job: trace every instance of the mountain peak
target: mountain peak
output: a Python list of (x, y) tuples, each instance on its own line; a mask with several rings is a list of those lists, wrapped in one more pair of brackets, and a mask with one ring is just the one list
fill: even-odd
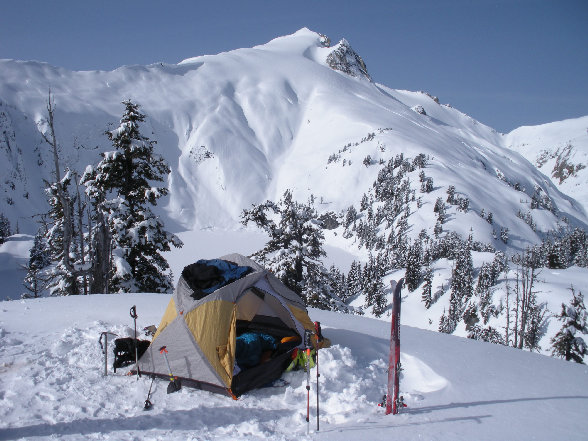
[(346, 40), (342, 39), (334, 48), (332, 52), (327, 57), (326, 62), (331, 68), (345, 73), (354, 77), (365, 78), (371, 81), (371, 77), (368, 73), (365, 63), (361, 57), (357, 54)]

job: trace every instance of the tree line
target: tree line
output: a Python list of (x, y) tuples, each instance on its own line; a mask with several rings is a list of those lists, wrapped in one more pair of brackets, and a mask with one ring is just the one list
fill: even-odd
[(52, 179), (46, 181), (45, 191), (50, 211), (39, 215), (39, 227), (31, 250), (24, 283), (27, 290), (23, 297), (36, 297), (47, 290), (52, 295), (68, 295), (122, 292), (168, 292), (173, 288), (171, 271), (167, 262), (161, 253), (182, 245), (180, 239), (166, 230), (162, 220), (151, 211), (159, 199), (167, 194), (167, 187), (155, 185), (163, 182), (170, 169), (165, 160), (154, 152), (154, 142), (140, 133), (140, 123), (145, 122), (145, 115), (139, 111), (139, 105), (129, 100), (123, 101), (124, 111), (117, 128), (104, 132), (114, 150), (101, 153), (98, 165), (88, 165), (82, 173), (62, 166), (59, 143), (55, 129), (55, 107), (52, 95), (49, 93), (46, 118), (47, 130), (43, 135), (52, 159)]
[[(351, 206), (341, 214), (328, 213), (320, 217), (315, 209), (313, 196), (306, 204), (295, 201), (289, 189), (278, 203), (267, 201), (242, 212), (243, 224), (253, 223), (268, 233), (270, 239), (264, 248), (254, 254), (288, 286), (303, 297), (309, 306), (361, 314), (367, 311), (379, 318), (389, 309), (384, 278), (393, 270), (404, 269), (407, 289), (411, 293), (420, 288), (422, 301), (428, 310), (445, 292), (433, 292), (433, 266), (437, 260), (446, 259), (452, 263), (451, 277), (447, 286), (449, 293), (449, 308), (439, 318), (438, 331), (452, 334), (460, 323), (464, 324), (469, 338), (530, 350), (540, 350), (539, 341), (545, 335), (548, 316), (546, 304), (538, 301), (536, 283), (541, 267), (564, 268), (573, 265), (587, 267), (588, 238), (584, 230), (576, 229), (548, 234), (540, 245), (529, 248), (518, 254), (507, 256), (489, 244), (474, 241), (471, 235), (465, 239), (454, 232), (442, 230), (446, 221), (447, 203), (466, 213), (470, 209), (468, 197), (458, 195), (454, 186), (448, 186), (446, 201), (438, 198), (433, 209), (437, 221), (431, 237), (424, 229), (414, 241), (408, 238), (410, 207), (422, 208), (416, 190), (412, 188), (410, 173), (419, 170), (420, 194), (433, 191), (433, 179), (424, 174), (428, 159), (423, 154), (411, 159), (399, 154), (381, 168), (371, 190), (362, 197), (358, 208)], [(347, 238), (370, 251), (367, 262), (354, 261), (347, 274), (334, 267), (326, 269), (322, 264), (325, 219), (332, 227), (341, 225)], [(579, 320), (573, 339), (564, 333), (573, 349), (562, 350), (577, 357), (587, 352), (579, 334), (586, 331), (585, 321)], [(472, 257), (473, 251), (494, 253), (494, 260), (474, 269)], [(583, 302), (575, 300), (574, 306), (562, 305), (568, 316), (555, 316), (563, 321), (569, 316), (582, 317)], [(497, 302), (495, 294), (498, 283), (505, 283), (506, 295)], [(490, 325), (492, 318), (503, 317), (507, 324), (499, 330)], [(559, 336), (557, 342), (552, 341), (554, 354), (560, 355), (564, 337)], [(482, 211), (479, 215), (492, 225), (496, 222), (491, 212)], [(360, 307), (352, 307), (350, 303), (362, 295), (365, 303)], [(502, 227), (499, 241), (508, 242), (508, 230)], [(534, 209), (545, 208), (545, 204), (534, 204)], [(572, 329), (568, 323), (561, 328)]]

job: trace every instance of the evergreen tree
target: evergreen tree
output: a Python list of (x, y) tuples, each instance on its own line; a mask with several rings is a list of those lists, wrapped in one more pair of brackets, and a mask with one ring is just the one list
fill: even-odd
[(362, 281), (362, 273), (361, 264), (357, 261), (354, 260), (351, 265), (347, 277), (347, 290), (350, 297), (356, 296), (361, 292), (363, 284)]
[(346, 307), (337, 294), (338, 285), (337, 281), (333, 278), (333, 273), (326, 270), (323, 266), (319, 266), (306, 274), (303, 295), (306, 299), (307, 305), (313, 307), (325, 310), (338, 310), (347, 311)]
[(161, 253), (170, 250), (170, 246), (181, 247), (182, 243), (175, 235), (166, 231), (163, 223), (150, 209), (157, 204), (157, 200), (169, 192), (165, 187), (152, 186), (151, 182), (163, 182), (170, 169), (165, 160), (154, 152), (155, 141), (151, 141), (140, 133), (139, 124), (145, 120), (145, 115), (139, 112), (139, 106), (129, 100), (123, 102), (125, 110), (118, 127), (105, 133), (116, 150), (103, 153), (101, 162), (94, 168), (88, 168), (82, 180), (86, 187), (87, 194), (95, 198), (94, 202), (99, 214), (103, 214), (109, 228), (111, 239), (112, 272), (110, 283), (111, 292), (169, 292), (172, 288), (172, 281), (168, 263)]
[(476, 286), (475, 293), (479, 298), (480, 313), (485, 324), (487, 324), (491, 314), (495, 312), (492, 303), (493, 294), (491, 287), (496, 283), (493, 264), (483, 263), (480, 269)]
[(332, 282), (325, 276), (329, 273), (323, 266), (321, 260), (326, 254), (323, 248), (324, 240), (324, 235), (312, 198), (307, 205), (294, 201), (290, 190), (286, 190), (281, 200), (276, 203), (269, 200), (248, 210), (244, 210), (241, 216), (243, 226), (252, 222), (268, 234), (269, 240), (262, 249), (252, 255), (259, 259), (287, 286), (302, 297), (309, 306), (314, 306), (325, 309), (331, 309), (333, 303), (332, 292), (328, 287)]
[(60, 181), (49, 183), (46, 191), (50, 208), (49, 215), (50, 225), (47, 231), (47, 243), (51, 258), (54, 265), (48, 273), (48, 285), (51, 295), (73, 295), (80, 294), (82, 290), (79, 278), (80, 274), (76, 267), (79, 263), (79, 255), (74, 242), (75, 228), (73, 215), (74, 207), (74, 198), (69, 191), (73, 174), (67, 169), (64, 177)]
[(506, 244), (508, 243), (509, 235), (509, 229), (507, 228), (501, 228), (500, 235), (501, 240)]
[(480, 321), (478, 314), (478, 309), (475, 303), (471, 300), (467, 302), (467, 303), (464, 309), (463, 320), (466, 325), (466, 330), (469, 331)]
[(31, 297), (35, 298), (40, 296), (45, 286), (44, 270), (51, 264), (50, 255), (45, 236), (46, 231), (40, 230), (35, 236), (33, 244), (29, 252), (29, 260), (25, 268), (27, 271), (23, 284), (29, 293), (23, 294), (22, 298), (27, 298)]
[(472, 240), (471, 235), (467, 242), (460, 240), (458, 249), (456, 253), (452, 272), (451, 287), (451, 296), (452, 300), (449, 314), (450, 318), (459, 320), (461, 309), (465, 302), (472, 296), (473, 284), (473, 263), (471, 253), (471, 246)]
[(473, 325), (469, 331), (468, 338), (478, 340), (486, 341), (491, 343), (504, 345), (505, 343), (504, 339), (501, 333), (496, 329), (490, 326), (486, 328), (483, 328), (478, 325)]
[(47, 285), (52, 295), (73, 295), (82, 293), (83, 281), (84, 270), (80, 265), (81, 261), (78, 247), (75, 242), (76, 234), (75, 230), (76, 226), (74, 212), (75, 197), (71, 194), (70, 187), (74, 175), (68, 168), (62, 176), (59, 154), (59, 145), (55, 131), (54, 112), (54, 104), (50, 91), (47, 103), (47, 120), (48, 134), (42, 133), (45, 142), (49, 145), (53, 160), (53, 181), (46, 181), (46, 192), (50, 207), (48, 227), (46, 229), (46, 241), (51, 254), (52, 267), (47, 272)]
[(545, 318), (547, 312), (545, 303), (539, 304), (536, 303), (536, 297), (533, 297), (533, 303), (530, 307), (528, 321), (528, 325), (524, 335), (524, 346), (531, 351), (540, 351), (541, 349), (539, 344), (540, 340), (545, 334), (547, 324)]
[(344, 219), (343, 224), (346, 229), (348, 229), (354, 225), (358, 215), (357, 211), (354, 206), (350, 206), (347, 210)]
[(9, 220), (5, 217), (3, 213), (0, 213), (0, 244), (3, 244), (7, 238), (11, 235), (11, 229)]
[(556, 317), (563, 322), (562, 327), (552, 339), (552, 355), (564, 358), (569, 361), (572, 360), (578, 363), (584, 363), (583, 359), (588, 353), (588, 348), (584, 339), (580, 334), (588, 334), (587, 320), (588, 316), (584, 303), (582, 292), (576, 293), (573, 287), (571, 287), (572, 295), (572, 300), (570, 305), (562, 304), (562, 312)]
[(457, 323), (449, 317), (445, 309), (444, 310), (442, 315), (440, 318), (438, 330), (440, 332), (450, 334), (455, 330), (456, 326)]
[(364, 283), (363, 290), (365, 294), (365, 309), (372, 307), (372, 312), (376, 317), (380, 317), (385, 311), (387, 307), (387, 299), (384, 291), (385, 287), (382, 279), (383, 275), (382, 266), (374, 256), (370, 255), (368, 263), (365, 265), (362, 278)]
[(432, 293), (433, 275), (433, 271), (431, 267), (427, 265), (423, 274), (424, 281), (422, 295), (421, 297), (426, 309), (429, 309), (432, 303)]
[(407, 287), (410, 292), (414, 291), (420, 284), (422, 276), (421, 266), (422, 260), (422, 246), (420, 240), (416, 240), (412, 245), (408, 247), (406, 261), (405, 282)]
[(346, 277), (338, 268), (333, 265), (329, 268), (329, 279), (331, 282), (330, 286), (331, 290), (342, 302), (346, 304), (349, 300), (351, 298), (351, 294), (348, 289), (348, 285)]
[(447, 194), (448, 196), (446, 200), (449, 204), (453, 204), (452, 205), (456, 203), (455, 194), (455, 186), (451, 185), (450, 185), (447, 190)]

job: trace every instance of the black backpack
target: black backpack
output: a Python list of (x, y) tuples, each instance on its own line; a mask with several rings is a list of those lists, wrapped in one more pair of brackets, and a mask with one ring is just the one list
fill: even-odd
[(113, 363), (114, 373), (118, 367), (119, 368), (127, 366), (135, 363), (135, 341), (137, 345), (137, 357), (140, 358), (148, 348), (151, 342), (148, 340), (137, 340), (128, 336), (127, 338), (119, 338), (114, 341), (115, 345), (113, 350), (115, 358)]

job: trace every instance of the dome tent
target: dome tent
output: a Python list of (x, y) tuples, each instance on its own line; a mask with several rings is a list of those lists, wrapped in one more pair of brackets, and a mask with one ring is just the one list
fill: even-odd
[[(280, 377), (290, 362), (292, 350), (303, 347), (303, 337), (306, 329), (314, 331), (314, 324), (309, 317), (302, 299), (287, 287), (270, 272), (252, 260), (239, 254), (232, 254), (210, 261), (202, 260), (185, 267), (170, 301), (149, 347), (139, 360), (138, 367), (143, 374), (169, 379), (169, 374), (165, 359), (160, 353), (160, 348), (166, 346), (168, 360), (174, 376), (179, 378), (184, 385), (236, 397), (247, 391), (264, 385)], [(275, 340), (274, 350), (255, 366), (240, 366), (237, 362), (239, 358), (238, 337), (247, 334), (261, 334)], [(316, 345), (316, 335), (312, 342)]]

